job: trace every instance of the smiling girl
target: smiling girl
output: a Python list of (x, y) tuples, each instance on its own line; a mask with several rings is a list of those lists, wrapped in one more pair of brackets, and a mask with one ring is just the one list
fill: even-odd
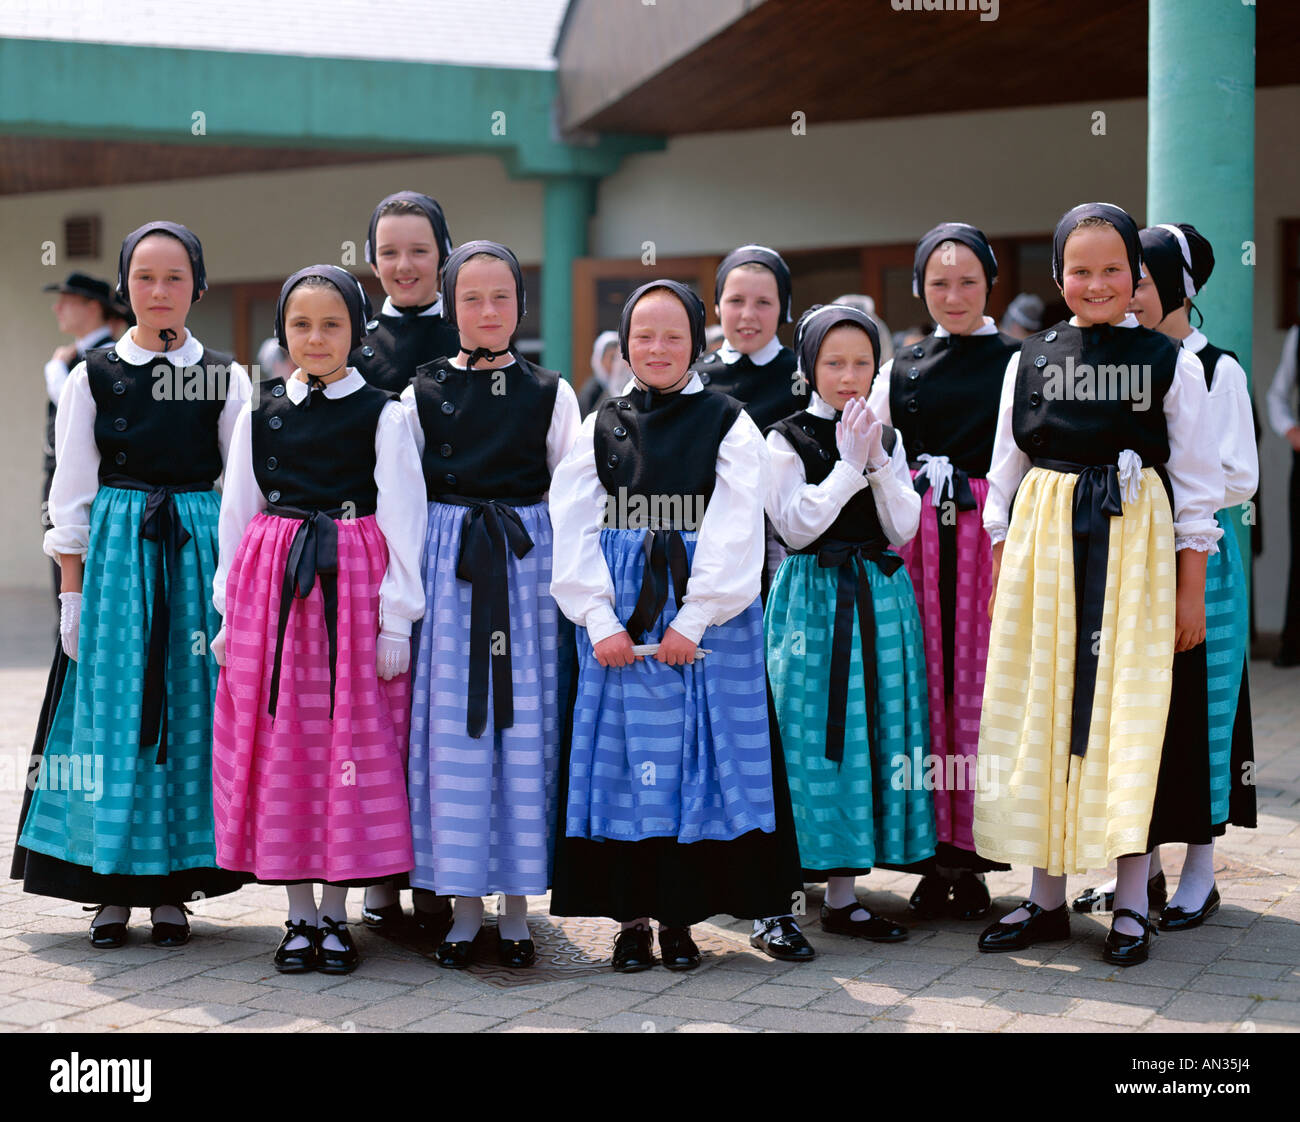
[[(280, 972), (350, 973), (360, 960), (347, 929), (346, 890), (408, 871), (413, 863), (404, 769), (410, 698), (410, 630), (424, 608), (417, 567), (426, 514), (418, 492), (419, 461), (399, 404), (346, 364), (365, 324), (365, 298), (355, 278), (335, 266), (316, 264), (287, 278), (277, 304), (276, 335), (297, 368), (289, 378), (262, 382), (259, 402), (240, 413), (221, 508), (221, 556), (214, 583), (216, 607), (227, 622), (212, 648), (222, 667), (215, 717), (213, 765), (219, 860), (224, 867), (251, 872), (260, 882), (287, 885), (290, 915), (273, 963)], [(322, 884), (319, 904), (312, 885)]]
[[(28, 892), (97, 904), (89, 941), (99, 949), (123, 945), (130, 907), (151, 907), (154, 944), (179, 947), (191, 937), (183, 902), (230, 892), (247, 879), (216, 868), (212, 814), (212, 712), (216, 675), (204, 642), (220, 625), (211, 600), (211, 576), (216, 566), (218, 502), (213, 486), (228, 460), (236, 419), (251, 390), (247, 375), (229, 356), (205, 348), (184, 326), (188, 311), (207, 287), (199, 239), (183, 225), (159, 221), (140, 226), (122, 242), (117, 289), (120, 299), (128, 297), (138, 322), (117, 344), (90, 351), (72, 372), (56, 418), (58, 464), (51, 490), (45, 550), (61, 564), (61, 642), (37, 736), (34, 761), (44, 752), (44, 780), (27, 798), (13, 871)], [(168, 393), (181, 369), (206, 391), (197, 397)]]
[[(973, 834), (981, 856), (1034, 867), (1030, 898), (980, 936), (981, 952), (1009, 951), (1069, 936), (1064, 874), (1091, 870), (1117, 858), (1116, 916), (1102, 956), (1122, 966), (1146, 961), (1151, 929), (1147, 916), (1149, 831), (1169, 702), (1173, 655), (1204, 642), (1206, 556), (1222, 533), (1213, 515), (1223, 499), (1223, 483), (1203, 375), (1195, 358), (1126, 312), (1141, 272), (1137, 225), (1122, 209), (1093, 202), (1071, 209), (1056, 226), (1052, 273), (1074, 317), (1026, 339), (1004, 375), (984, 523), (994, 544), (992, 623), (979, 741), (980, 771)], [(1051, 390), (1065, 368), (1104, 365), (1126, 371), (1150, 390), (1147, 403), (1116, 395), (1060, 395)]]

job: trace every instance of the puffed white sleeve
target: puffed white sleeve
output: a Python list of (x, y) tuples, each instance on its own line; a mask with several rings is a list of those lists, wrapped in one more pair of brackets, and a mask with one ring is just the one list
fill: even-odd
[(97, 410), (89, 384), (87, 369), (83, 361), (75, 367), (64, 386), (57, 406), (55, 426), (56, 465), (48, 498), (47, 513), (50, 525), (43, 538), (44, 553), (57, 560), (59, 555), (85, 555), (88, 547), (90, 508), (98, 492), (100, 456), (93, 434)]
[(1209, 397), (1211, 415), (1221, 427), (1220, 432), (1220, 455), (1225, 484), (1224, 507), (1237, 506), (1250, 500), (1258, 489), (1258, 457), (1247, 377), (1239, 363), (1229, 355), (1223, 354), (1218, 358)]
[(547, 469), (552, 476), (577, 439), (582, 420), (581, 412), (575, 391), (566, 379), (560, 378), (546, 442)]
[(759, 597), (767, 547), (763, 513), (769, 475), (769, 457), (761, 433), (747, 413), (741, 412), (718, 447), (715, 488), (700, 524), (698, 538), (682, 606), (670, 627), (697, 645), (708, 626), (722, 624), (737, 615)]
[(376, 463), (374, 477), (377, 488), (376, 522), (387, 543), (389, 555), (388, 565), (379, 588), (379, 629), (394, 636), (410, 636), (413, 622), (423, 617), (426, 603), (421, 575), (421, 561), (427, 522), (426, 491), (420, 457), (410, 431), (405, 411), (399, 401), (390, 401), (382, 410), (376, 430)]
[(238, 412), (225, 457), (225, 468), (218, 527), (218, 563), (213, 582), (213, 605), (218, 614), (225, 616), (227, 581), (230, 569), (248, 523), (266, 507), (266, 500), (257, 482), (253, 468), (251, 435), (252, 403), (245, 403)]
[(1013, 430), (1013, 402), (1019, 355), (1017, 351), (1008, 361), (1000, 396), (993, 451), (988, 476), (988, 491), (982, 522), (994, 545), (1002, 541), (1007, 537), (1011, 504), (1020, 483), (1032, 465), (1029, 458), (1015, 442)]
[(890, 406), (890, 381), (894, 359), (890, 359), (883, 364), (873, 380), (867, 399), (867, 405), (873, 412), (876, 418), (887, 424), (892, 425)]
[(243, 366), (236, 362), (232, 362), (227, 378), (225, 403), (218, 420), (218, 440), (223, 463), (227, 462), (233, 434), (238, 418), (245, 404), (249, 402), (252, 396), (252, 387), (249, 375)]
[(403, 390), (400, 396), (400, 403), (406, 423), (416, 447), (417, 454), (422, 460), (425, 447), (425, 441), (423, 429), (419, 418), (415, 395), (414, 383), (411, 383)]
[(582, 421), (575, 443), (553, 473), (549, 495), (549, 508), (553, 532), (553, 551), (551, 593), (561, 611), (577, 626), (585, 628), (593, 645), (625, 629), (615, 613), (613, 581), (599, 544), (606, 506), (606, 493), (597, 473), (594, 451), (594, 428), (596, 416), (594, 411)]
[(1266, 396), (1267, 408), (1270, 423), (1277, 435), (1285, 438), (1288, 431), (1297, 425), (1296, 415), (1290, 402), (1296, 382), (1297, 364), (1297, 349), (1300, 344), (1300, 326), (1292, 326), (1287, 332), (1283, 342), (1281, 358), (1273, 379)]
[(868, 472), (866, 477), (871, 488), (881, 526), (892, 545), (899, 548), (914, 537), (919, 527), (921, 499), (914, 488), (901, 432), (895, 429), (895, 445), (889, 461), (878, 470)]
[(1175, 551), (1190, 548), (1202, 552), (1217, 552), (1216, 542), (1223, 533), (1214, 515), (1223, 504), (1225, 488), (1215, 424), (1209, 410), (1209, 398), (1200, 361), (1193, 355), (1180, 347), (1173, 380), (1163, 402), (1170, 453), (1165, 467), (1173, 490)]
[(842, 460), (836, 462), (826, 479), (815, 485), (807, 484), (803, 462), (787, 440), (774, 429), (767, 434), (767, 442), (770, 464), (769, 482), (765, 498), (766, 512), (778, 536), (792, 549), (802, 549), (825, 532), (846, 504), (856, 493), (869, 485), (867, 477)]

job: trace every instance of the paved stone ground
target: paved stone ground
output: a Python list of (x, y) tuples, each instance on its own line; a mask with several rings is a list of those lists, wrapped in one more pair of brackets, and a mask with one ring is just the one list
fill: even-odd
[[(720, 918), (699, 930), (721, 949), (693, 974), (676, 975), (659, 968), (629, 977), (608, 971), (504, 987), (488, 977), (452, 973), (356, 927), (365, 961), (352, 977), (278, 976), (269, 960), (283, 930), (283, 890), (258, 886), (195, 906), (193, 942), (171, 952), (149, 946), (145, 913), (135, 912), (132, 942), (120, 951), (94, 951), (85, 940), (86, 919), (78, 905), (23, 894), (16, 882), (0, 880), (0, 1030), (15, 1031), (602, 1031), (1094, 1032), (1297, 1031), (1300, 1023), (1300, 670), (1280, 671), (1258, 662), (1252, 668), (1260, 805), (1258, 831), (1230, 830), (1216, 853), (1224, 906), (1211, 922), (1191, 933), (1159, 937), (1148, 964), (1122, 972), (1099, 961), (1106, 925), (1102, 918), (1073, 917), (1072, 940), (1009, 956), (980, 956), (974, 945), (981, 923), (913, 922), (907, 943), (879, 947), (806, 927), (819, 952), (815, 962), (799, 966), (776, 963), (747, 948), (747, 925)], [(7, 873), (30, 740), (43, 690), (50, 636), (46, 597), (38, 593), (0, 595), (0, 872)], [(878, 872), (858, 883), (870, 908), (904, 921), (914, 877)], [(1029, 887), (1026, 871), (991, 875), (990, 889), (1009, 906)], [(1180, 847), (1170, 847), (1166, 865), (1176, 871)], [(546, 902), (533, 900), (533, 916), (545, 914)]]

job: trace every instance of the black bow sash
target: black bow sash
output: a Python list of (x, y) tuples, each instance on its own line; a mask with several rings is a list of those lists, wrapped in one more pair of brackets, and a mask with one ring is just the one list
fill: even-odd
[[(1094, 650), (1094, 635), (1099, 635), (1103, 623), (1109, 547), (1109, 519), (1123, 515), (1123, 504), (1117, 464), (1085, 465), (1049, 459), (1033, 459), (1033, 466), (1078, 475), (1073, 496), (1072, 530), (1076, 619), (1075, 663), (1070, 746), (1071, 755), (1085, 757), (1089, 727), (1095, 694), (1099, 655)], [(1162, 480), (1169, 492), (1168, 476), (1158, 467)]]
[(892, 576), (903, 564), (902, 558), (878, 542), (850, 543), (832, 541), (797, 552), (815, 554), (820, 568), (838, 567), (826, 731), (826, 759), (842, 764), (845, 734), (854, 606), (858, 617), (868, 728), (875, 744), (878, 733), (875, 721), (877, 686), (874, 609), (865, 563), (871, 561), (887, 576)]
[(671, 574), (673, 593), (677, 609), (681, 609), (690, 570), (688, 555), (680, 532), (674, 529), (651, 529), (646, 532), (642, 546), (645, 556), (641, 585), (635, 607), (626, 627), (635, 644), (642, 642), (645, 634), (656, 622), (667, 603), (669, 574)]
[(277, 711), (283, 649), (289, 615), (295, 598), (306, 599), (319, 576), (328, 645), (330, 677), (330, 718), (333, 719), (337, 670), (337, 621), (338, 527), (333, 517), (343, 515), (340, 507), (336, 513), (270, 504), (266, 512), (275, 516), (301, 520), (290, 546), (282, 583), (278, 615), (276, 644), (267, 713), (274, 719)]
[[(542, 495), (516, 499), (484, 499), (442, 494), (435, 497), (436, 501), (465, 506), (456, 577), (471, 584), (470, 667), (467, 706), (467, 731), (472, 738), (481, 737), (487, 725), (489, 668), (490, 664), (493, 721), (497, 731), (513, 727), (513, 697), (507, 549), (521, 560), (535, 545), (514, 507), (532, 505), (542, 501)], [(501, 651), (493, 650), (494, 635), (505, 639)]]
[(159, 547), (156, 554), (153, 596), (138, 746), (147, 747), (157, 744), (156, 763), (162, 765), (167, 761), (166, 650), (170, 627), (170, 587), (176, 575), (180, 551), (192, 538), (181, 524), (174, 498), (174, 494), (211, 491), (212, 482), (168, 485), (159, 485), (121, 476), (112, 476), (105, 481), (107, 485), (124, 489), (148, 492), (139, 532), (140, 539), (156, 542)]

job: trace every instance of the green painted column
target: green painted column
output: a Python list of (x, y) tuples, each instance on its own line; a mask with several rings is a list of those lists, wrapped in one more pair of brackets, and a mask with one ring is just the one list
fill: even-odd
[[(1149, 101), (1147, 223), (1189, 222), (1206, 235), (1214, 247), (1216, 263), (1212, 277), (1196, 304), (1203, 311), (1208, 336), (1219, 346), (1235, 351), (1247, 373), (1251, 375), (1254, 282), (1255, 54), (1255, 6), (1238, 0), (1149, 0)], [(1247, 512), (1235, 514), (1243, 558), (1250, 559)]]
[(587, 223), (594, 201), (596, 180), (583, 176), (557, 176), (544, 179), (543, 224), (543, 257), (541, 278), (543, 361), (545, 366), (563, 373), (568, 380), (573, 381), (572, 302), (572, 263), (587, 253)]

